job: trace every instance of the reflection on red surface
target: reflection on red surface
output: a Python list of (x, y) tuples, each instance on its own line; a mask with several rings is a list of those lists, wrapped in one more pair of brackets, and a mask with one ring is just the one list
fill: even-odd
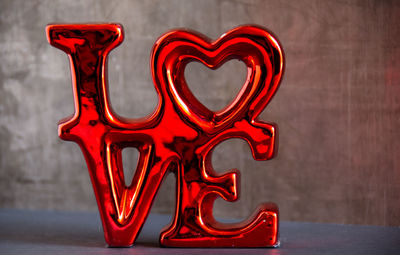
[[(112, 111), (107, 90), (106, 63), (108, 53), (123, 41), (123, 28), (116, 24), (98, 24), (94, 25), (48, 25), (47, 30), (48, 40), (54, 46), (66, 52), (70, 58), (75, 106), (75, 115), (59, 123), (59, 135), (62, 139), (78, 142), (85, 156), (103, 224), (106, 242), (111, 246), (129, 246), (133, 244), (148, 214), (157, 191), (166, 173), (171, 170), (177, 176), (177, 202), (174, 220), (161, 234), (160, 241), (162, 246), (189, 247), (255, 247), (276, 246), (278, 242), (278, 208), (272, 204), (263, 204), (248, 221), (234, 224), (221, 224), (214, 219), (212, 211), (214, 200), (219, 196), (229, 201), (238, 200), (240, 173), (236, 170), (219, 175), (214, 172), (211, 163), (211, 154), (216, 145), (229, 138), (241, 138), (247, 141), (256, 160), (264, 160), (273, 158), (277, 142), (276, 125), (261, 122), (256, 119), (277, 90), (283, 71), (283, 53), (275, 38), (265, 30), (259, 27), (245, 26), (233, 29), (214, 42), (197, 33), (179, 30), (166, 33), (155, 43), (151, 57), (151, 66), (154, 83), (159, 97), (158, 107), (151, 116), (138, 120), (124, 119)], [(221, 111), (213, 112), (200, 103), (189, 90), (184, 78), (184, 67), (191, 61), (199, 61), (214, 70), (230, 59), (239, 59), (247, 65), (248, 77), (243, 87), (233, 102)], [(136, 147), (140, 154), (136, 172), (130, 186), (126, 188), (120, 151), (127, 147)]]

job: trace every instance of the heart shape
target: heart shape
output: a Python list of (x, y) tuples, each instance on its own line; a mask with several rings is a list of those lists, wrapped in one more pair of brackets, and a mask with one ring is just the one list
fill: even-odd
[(228, 104), (230, 104), (239, 92), (247, 77), (247, 68), (242, 61), (235, 60), (231, 60), (226, 62), (216, 70), (210, 69), (198, 61), (194, 61), (188, 64), (185, 69), (185, 80), (189, 88), (199, 101), (204, 105), (213, 111), (220, 111), (226, 108)]
[[(157, 90), (162, 97), (169, 97), (175, 107), (189, 122), (207, 133), (216, 133), (238, 121), (245, 118), (250, 122), (254, 121), (274, 95), (279, 85), (283, 72), (283, 53), (276, 39), (265, 29), (253, 26), (243, 26), (232, 30), (213, 42), (203, 35), (190, 31), (177, 30), (164, 35), (155, 43), (151, 58), (153, 79)], [(248, 69), (246, 81), (236, 97), (229, 105), (220, 111), (215, 112), (210, 110), (195, 98), (189, 88), (184, 77), (184, 71), (187, 64), (192, 61), (198, 61), (212, 69), (216, 69), (230, 59), (237, 59), (244, 62)], [(160, 98), (162, 104), (168, 101)]]

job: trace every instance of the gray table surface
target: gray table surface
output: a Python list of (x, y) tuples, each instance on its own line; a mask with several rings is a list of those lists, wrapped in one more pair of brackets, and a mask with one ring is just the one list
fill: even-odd
[(281, 248), (274, 248), (241, 249), (235, 248), (222, 249), (176, 248), (159, 248), (158, 243), (158, 238), (161, 228), (169, 223), (170, 217), (166, 215), (152, 214), (148, 218), (135, 246), (130, 248), (107, 248), (104, 241), (102, 228), (98, 213), (82, 212), (68, 212), (24, 211), (0, 209), (0, 254), (94, 254), (98, 255), (105, 254), (217, 254), (269, 254), (273, 255), (290, 254), (302, 255), (319, 254), (393, 254), (400, 255), (400, 227), (361, 226), (330, 224), (287, 222), (280, 222), (280, 232)]

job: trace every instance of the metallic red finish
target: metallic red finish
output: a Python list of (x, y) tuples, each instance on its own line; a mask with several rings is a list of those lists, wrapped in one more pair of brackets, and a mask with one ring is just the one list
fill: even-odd
[[(167, 33), (156, 42), (151, 55), (151, 66), (154, 83), (159, 97), (159, 104), (153, 114), (144, 119), (136, 120), (121, 118), (112, 109), (107, 91), (106, 64), (108, 53), (123, 41), (123, 30), (119, 24), (98, 24), (94, 25), (48, 25), (47, 30), (48, 40), (54, 46), (66, 52), (70, 58), (75, 106), (75, 115), (59, 123), (59, 135), (62, 139), (78, 142), (85, 156), (103, 224), (106, 242), (111, 246), (129, 246), (133, 244), (148, 214), (157, 191), (166, 173), (172, 170), (177, 176), (177, 202), (174, 220), (161, 234), (160, 240), (161, 246), (178, 247), (262, 247), (278, 245), (278, 208), (272, 204), (263, 204), (249, 220), (234, 224), (221, 224), (214, 219), (212, 211), (214, 200), (219, 196), (229, 201), (237, 201), (239, 193), (239, 171), (233, 170), (220, 176), (211, 167), (211, 154), (216, 145), (229, 138), (241, 138), (247, 141), (256, 160), (265, 160), (273, 157), (277, 143), (276, 126), (258, 121), (257, 117), (266, 106), (276, 91), (283, 73), (283, 53), (276, 39), (264, 29), (252, 26), (244, 26), (231, 30), (212, 44), (206, 37), (190, 31), (178, 30)], [(230, 105), (218, 112), (210, 111), (193, 96), (184, 79), (184, 68), (190, 61), (199, 61), (214, 70), (230, 59), (238, 59), (246, 64), (248, 71), (247, 79), (240, 92)], [(138, 165), (131, 185), (126, 188), (124, 179), (121, 152), (125, 147), (136, 147), (140, 153)]]

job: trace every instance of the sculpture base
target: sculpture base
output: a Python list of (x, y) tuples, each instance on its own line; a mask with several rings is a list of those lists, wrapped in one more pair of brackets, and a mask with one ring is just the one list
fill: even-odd
[(215, 221), (208, 225), (206, 231), (203, 225), (197, 225), (195, 220), (184, 219), (179, 222), (174, 222), (169, 229), (165, 231), (161, 234), (160, 241), (161, 246), (166, 247), (195, 247), (202, 248), (206, 247), (215, 248), (225, 248), (239, 247), (246, 248), (269, 247), (279, 247), (279, 230), (278, 207), (272, 203), (266, 203), (259, 206), (254, 215), (247, 220), (243, 222), (235, 224), (224, 224)]

